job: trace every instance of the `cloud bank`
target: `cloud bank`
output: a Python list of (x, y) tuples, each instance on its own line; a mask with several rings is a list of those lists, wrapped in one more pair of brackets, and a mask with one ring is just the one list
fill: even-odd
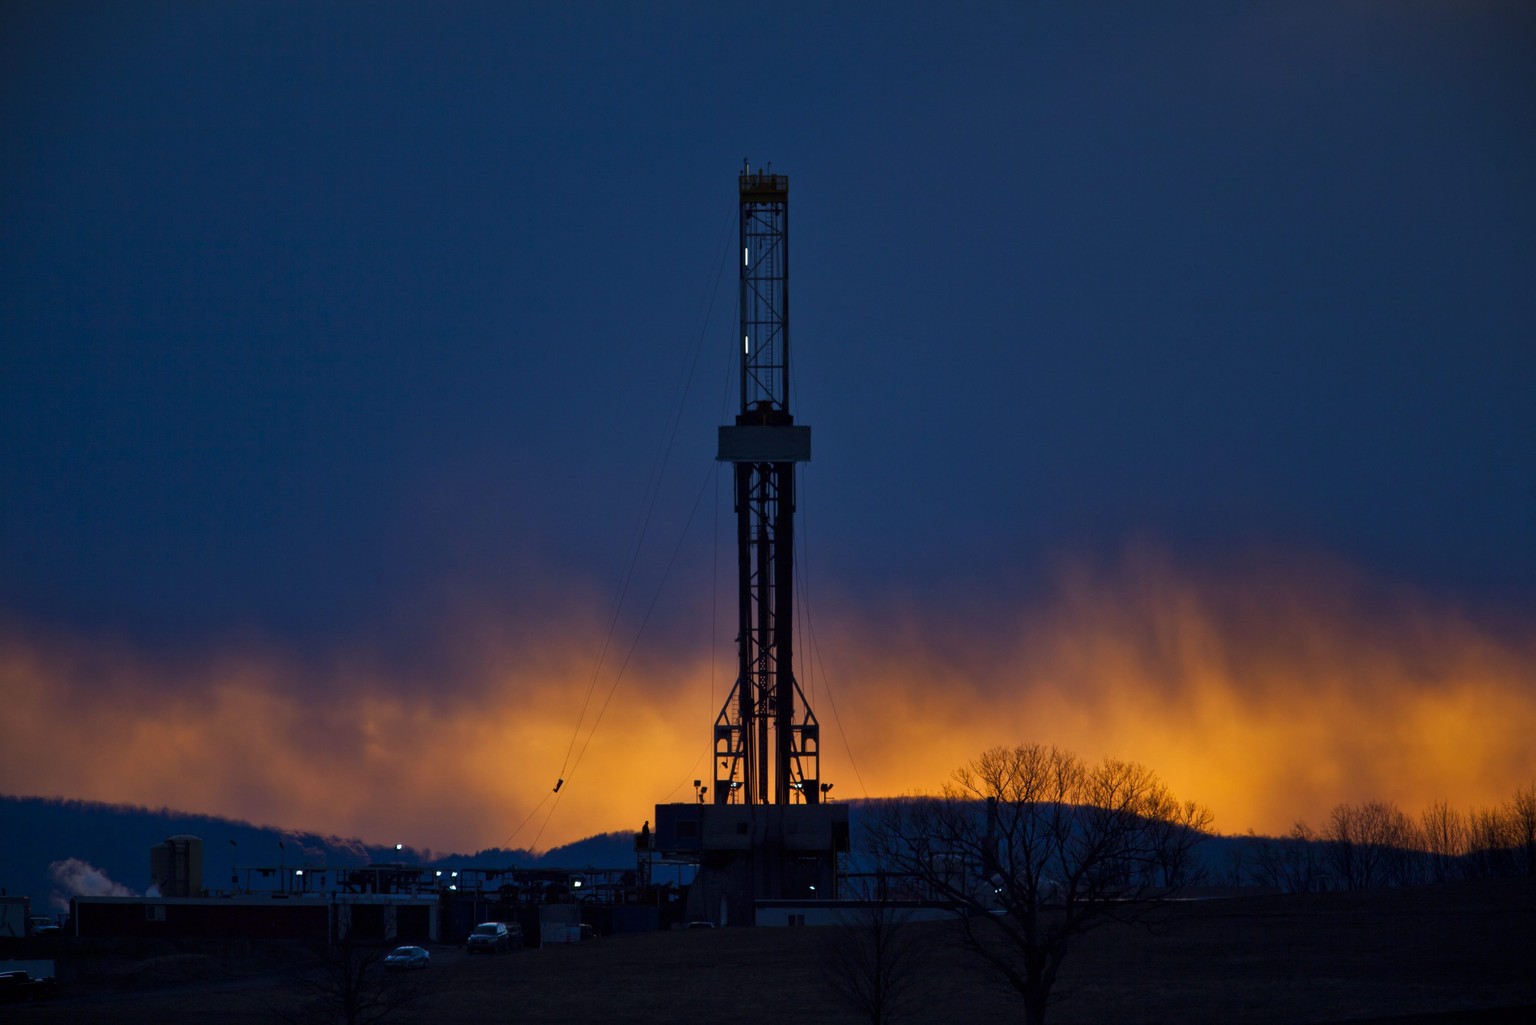
[[(799, 674), (822, 723), (823, 778), (836, 783), (835, 797), (880, 796), (937, 788), (955, 767), (990, 744), (1053, 742), (1090, 758), (1111, 754), (1155, 768), (1178, 794), (1211, 805), (1219, 830), (1279, 832), (1342, 801), (1390, 799), (1411, 810), (1442, 798), (1462, 807), (1498, 803), (1536, 777), (1528, 740), (1536, 731), (1536, 630), (1528, 613), (1483, 615), (1322, 562), (1263, 556), (1215, 569), (1185, 566), (1157, 553), (1136, 552), (1111, 565), (1066, 564), (1040, 596), (1013, 607), (931, 608), (921, 601), (817, 594), (812, 623), (800, 630)], [(540, 621), (490, 628), (494, 615), (443, 628), (442, 657), (398, 665), (364, 653), (339, 654), (322, 666), (252, 642), (197, 654), (157, 655), (103, 639), (12, 630), (0, 636), (0, 680), (13, 730), (0, 755), (7, 791), (181, 808), (439, 850), (469, 851), (501, 845), (548, 847), (607, 830), (637, 828), (658, 801), (688, 799), (691, 778), (708, 775), (709, 730), (728, 683), (732, 656), (667, 641), (667, 651), (642, 650), (615, 684), (615, 658), (594, 676), (595, 632), (588, 614), (551, 608)]]

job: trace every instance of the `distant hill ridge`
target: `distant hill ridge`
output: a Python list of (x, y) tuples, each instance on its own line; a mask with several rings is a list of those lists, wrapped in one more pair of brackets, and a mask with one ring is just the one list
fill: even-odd
[[(443, 869), (471, 866), (510, 866), (532, 868), (626, 868), (634, 865), (634, 831), (605, 832), (540, 853), (522, 849), (487, 848), (469, 855), (366, 842), (360, 839), (291, 829), (169, 809), (60, 798), (0, 795), (0, 888), (10, 895), (30, 895), (36, 913), (64, 910), (72, 894), (142, 893), (150, 886), (149, 849), (172, 835), (189, 834), (203, 839), (203, 886), (210, 891), (230, 890), (232, 872), (245, 884), (248, 869), (310, 866), (343, 867), (400, 861)], [(1228, 874), (1233, 848), (1243, 845), (1243, 838), (1210, 836), (1199, 852), (1206, 878)], [(854, 848), (846, 866), (855, 872), (862, 868), (859, 816), (895, 799), (865, 798), (846, 801), (854, 815)]]
[(63, 910), (73, 893), (142, 893), (150, 886), (149, 849), (173, 834), (197, 835), (204, 843), (204, 888), (226, 890), (237, 867), (244, 882), (246, 869), (307, 866), (344, 867), (398, 861), (446, 868), (488, 863), (524, 867), (628, 867), (634, 861), (633, 832), (623, 831), (600, 834), (538, 854), (525, 849), (485, 849), (470, 855), (371, 843), (357, 839), (264, 825), (216, 816), (73, 799), (0, 795), (0, 886), (8, 895), (30, 895), (35, 914)]

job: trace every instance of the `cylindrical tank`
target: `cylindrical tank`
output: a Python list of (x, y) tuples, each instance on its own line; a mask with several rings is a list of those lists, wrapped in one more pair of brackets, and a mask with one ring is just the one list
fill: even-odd
[(151, 876), (161, 896), (168, 897), (194, 897), (202, 895), (203, 843), (199, 837), (188, 835), (176, 835), (150, 847)]

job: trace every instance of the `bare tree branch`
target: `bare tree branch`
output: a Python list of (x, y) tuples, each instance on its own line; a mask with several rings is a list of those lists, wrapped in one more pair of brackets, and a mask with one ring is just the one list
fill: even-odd
[(888, 803), (875, 811), (868, 833), (873, 855), (882, 868), (899, 874), (925, 898), (948, 904), (960, 917), (965, 944), (1023, 997), (1027, 1023), (1042, 1024), (1062, 961), (1077, 937), (1107, 922), (1136, 919), (1193, 875), (1192, 849), (1203, 839), (1211, 814), (1198, 804), (1177, 802), (1152, 771), (1135, 763), (1109, 759), (1092, 766), (1056, 747), (1028, 745), (992, 748), (956, 771), (939, 797), (917, 797)]

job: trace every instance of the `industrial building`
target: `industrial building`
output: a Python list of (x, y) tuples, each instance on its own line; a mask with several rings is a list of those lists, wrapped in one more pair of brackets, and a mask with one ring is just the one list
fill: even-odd
[(443, 939), (438, 899), (433, 896), (332, 894), (298, 896), (254, 895), (227, 897), (75, 897), (71, 902), (73, 933), (81, 938), (251, 939), (335, 942), (345, 938), (367, 943), (435, 943)]
[[(222, 892), (203, 889), (203, 843), (199, 837), (182, 835), (151, 846), (149, 855), (155, 887), (144, 897), (76, 897), (71, 900), (68, 933), (79, 938), (253, 939), (336, 943), (345, 938), (366, 943), (460, 943), (477, 922), (492, 921), (520, 922), (528, 943), (540, 944), (541, 909), (565, 906), (579, 937), (582, 925), (599, 934), (654, 931), (661, 926), (666, 900), (643, 902), (636, 869), (526, 869), (486, 866), (446, 869), (394, 863), (361, 866), (249, 867), (243, 870), (248, 885)], [(249, 887), (252, 878), (272, 885), (266, 889)]]

